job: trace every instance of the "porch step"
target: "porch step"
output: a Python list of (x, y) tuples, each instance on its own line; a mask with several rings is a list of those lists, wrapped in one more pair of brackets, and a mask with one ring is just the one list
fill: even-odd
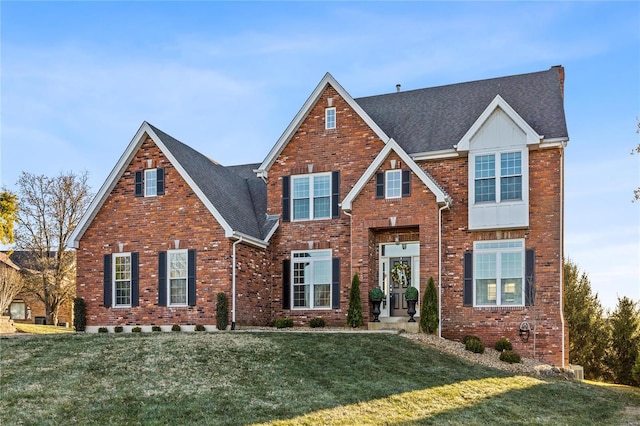
[(419, 333), (419, 323), (417, 322), (409, 323), (405, 318), (404, 321), (385, 321), (381, 320), (381, 322), (368, 322), (368, 330), (402, 330), (408, 333)]

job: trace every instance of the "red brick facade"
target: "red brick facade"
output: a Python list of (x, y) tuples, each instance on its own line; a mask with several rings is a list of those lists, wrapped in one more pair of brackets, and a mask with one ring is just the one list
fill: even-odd
[[(355, 197), (349, 211), (340, 209), (338, 218), (287, 222), (282, 216), (278, 228), (263, 248), (228, 236), (203, 202), (149, 136), (140, 147), (82, 236), (77, 252), (77, 295), (86, 299), (89, 326), (126, 325), (215, 324), (216, 294), (221, 291), (231, 296), (233, 252), (236, 257), (236, 322), (241, 325), (265, 325), (280, 317), (292, 317), (297, 324), (306, 324), (310, 318), (321, 316), (331, 325), (345, 325), (351, 279), (355, 272), (359, 274), (365, 322), (372, 320), (367, 293), (380, 282), (381, 243), (419, 242), (419, 283), (421, 295), (429, 278), (441, 279), (442, 297), (441, 327), (443, 337), (458, 340), (469, 334), (478, 335), (490, 347), (501, 337), (508, 337), (522, 355), (561, 365), (568, 360), (561, 316), (562, 250), (562, 147), (532, 149), (529, 153), (529, 225), (520, 229), (468, 230), (469, 163), (465, 155), (415, 162), (452, 200), (451, 205), (444, 205), (414, 171), (410, 172), (410, 196), (392, 199), (376, 198), (376, 172), (371, 175)], [(339, 172), (339, 199), (344, 200), (387, 144), (335, 87), (329, 85), (322, 91), (268, 168), (266, 214), (283, 215), (283, 178), (299, 174)], [(463, 253), (472, 250), (475, 241), (524, 239), (526, 248), (535, 250), (535, 302), (533, 306), (499, 307), (492, 308), (463, 306)], [(283, 289), (290, 284), (283, 281), (283, 265), (292, 258), (292, 250), (331, 249), (331, 257), (340, 259), (339, 307), (328, 309), (291, 309), (283, 304)], [(181, 248), (196, 250), (196, 306), (175, 308), (158, 305), (158, 252), (172, 249), (177, 239)], [(122, 252), (139, 252), (139, 306), (128, 308), (103, 307), (103, 255), (119, 252), (119, 244), (123, 244)], [(166, 194), (158, 197), (134, 197), (134, 173), (148, 167), (148, 160), (156, 167), (165, 167)], [(412, 169), (401, 154), (392, 150), (376, 171)], [(536, 330), (526, 344), (517, 334), (523, 320), (532, 324)], [(336, 107), (336, 129), (325, 129), (325, 108)], [(229, 299), (230, 322), (232, 303)]]

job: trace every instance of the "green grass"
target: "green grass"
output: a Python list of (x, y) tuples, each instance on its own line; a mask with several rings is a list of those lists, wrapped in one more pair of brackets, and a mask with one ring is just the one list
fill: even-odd
[(635, 416), (640, 405), (640, 391), (636, 389), (510, 375), (505, 372), (475, 365), (395, 335), (379, 334), (281, 333), (163, 333), (36, 336), (0, 339), (0, 425), (83, 424), (241, 424), (265, 423), (289, 425), (310, 424), (516, 424), (580, 425), (587, 424), (622, 424)]
[(16, 323), (15, 326), (17, 332), (35, 334), (48, 334), (69, 333), (73, 333), (76, 331), (72, 328), (68, 328), (51, 325), (42, 325), (30, 324)]

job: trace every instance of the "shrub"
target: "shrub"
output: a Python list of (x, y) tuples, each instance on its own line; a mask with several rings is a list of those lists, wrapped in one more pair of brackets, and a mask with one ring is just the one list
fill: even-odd
[(135, 327), (133, 327), (131, 331), (133, 333), (140, 333), (142, 331), (141, 327), (137, 326)]
[(205, 331), (205, 326), (201, 324), (196, 324), (194, 330), (197, 331)]
[(360, 281), (357, 272), (353, 277), (351, 285), (347, 318), (347, 322), (350, 327), (354, 328), (358, 328), (363, 324), (362, 307), (360, 291)]
[(311, 328), (320, 328), (325, 327), (325, 320), (321, 317), (315, 317), (310, 320), (309, 324)]
[(123, 326), (115, 326), (114, 328), (114, 332), (117, 333), (122, 333), (123, 331)]
[(220, 292), (217, 294), (216, 317), (216, 326), (218, 330), (226, 330), (228, 323), (228, 307), (227, 298), (224, 292)]
[(108, 331), (107, 327), (101, 327), (98, 329), (98, 333), (108, 333)]
[(506, 338), (500, 338), (495, 344), (495, 349), (500, 352), (502, 352), (506, 350), (510, 351), (514, 349), (511, 342)]
[(153, 325), (152, 327), (152, 331), (154, 332), (158, 332), (162, 331), (161, 327), (157, 325)]
[(76, 331), (80, 332), (85, 331), (86, 327), (86, 304), (83, 298), (74, 298), (74, 327)]
[(421, 308), (420, 328), (423, 332), (432, 334), (437, 331), (439, 322), (438, 309), (438, 296), (433, 277), (430, 277), (427, 284), (423, 297)]
[(177, 332), (181, 331), (181, 326), (178, 324), (174, 324), (171, 329), (171, 331)]
[(369, 295), (369, 300), (372, 301), (382, 301), (382, 300), (384, 296), (383, 292), (379, 287), (375, 287), (370, 290)]
[(477, 338), (471, 338), (466, 341), (465, 345), (465, 349), (474, 353), (478, 353), (480, 354), (484, 353), (485, 349), (485, 345), (484, 344), (480, 339), (476, 337)]
[(465, 335), (462, 340), (462, 343), (466, 345), (468, 341), (472, 339), (479, 340), (481, 339), (477, 336), (473, 335)]
[(636, 361), (632, 370), (632, 376), (635, 381), (639, 384), (640, 384), (640, 350), (636, 358)]
[(289, 328), (293, 327), (294, 324), (293, 319), (289, 318), (277, 318), (274, 323), (275, 327), (280, 329), (283, 328)]
[(419, 296), (418, 289), (414, 287), (411, 286), (406, 289), (405, 294), (404, 296), (407, 301), (417, 301)]
[(499, 359), (502, 361), (509, 363), (520, 363), (521, 361), (521, 356), (516, 352), (512, 350), (505, 350), (500, 353), (500, 355)]

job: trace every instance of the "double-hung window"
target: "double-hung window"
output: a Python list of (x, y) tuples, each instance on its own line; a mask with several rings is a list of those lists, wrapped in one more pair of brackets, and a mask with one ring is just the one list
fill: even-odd
[(325, 111), (325, 128), (328, 129), (335, 129), (336, 127), (336, 111), (335, 107), (331, 107), (333, 108), (326, 108)]
[(390, 170), (385, 172), (385, 188), (386, 192), (384, 197), (388, 199), (395, 198), (402, 198), (402, 170)]
[(157, 196), (157, 169), (148, 169), (144, 171), (145, 197)]
[(293, 213), (293, 220), (326, 219), (331, 217), (331, 173), (325, 173), (321, 174), (303, 175), (292, 177), (293, 191), (292, 201)]
[[(508, 201), (517, 200), (522, 200), (522, 153), (518, 151), (504, 153), (481, 155), (475, 155), (475, 174), (474, 179), (475, 199), (475, 203)], [(497, 174), (496, 165), (499, 165), (499, 180)]]
[(161, 167), (159, 168), (140, 170), (135, 171), (135, 197), (153, 197), (165, 194), (165, 169)]
[(331, 308), (332, 263), (331, 254), (331, 250), (314, 250), (310, 251), (293, 252), (292, 257), (292, 290), (293, 308), (322, 309), (327, 309)]
[(180, 306), (187, 306), (187, 297), (188, 291), (187, 287), (188, 257), (188, 250), (171, 250), (167, 252), (168, 260), (167, 264), (168, 272), (168, 284), (169, 305)]
[(132, 268), (131, 253), (117, 253), (113, 255), (113, 277), (114, 307), (126, 307), (131, 306), (132, 296)]
[(507, 305), (513, 305), (520, 306), (524, 305), (524, 291), (525, 261), (524, 240), (506, 240), (502, 241), (483, 241), (474, 243), (474, 289), (476, 306)]

